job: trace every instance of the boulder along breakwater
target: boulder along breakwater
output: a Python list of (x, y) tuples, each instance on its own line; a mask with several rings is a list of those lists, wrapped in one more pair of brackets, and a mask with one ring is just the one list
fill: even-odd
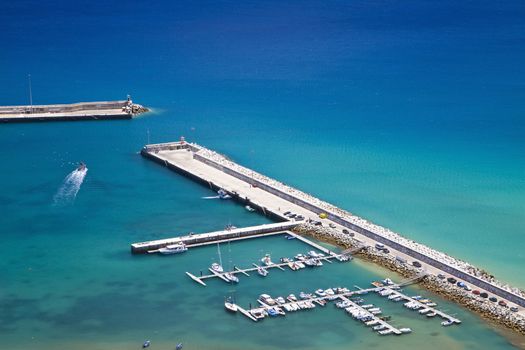
[[(508, 308), (492, 302), (480, 296), (468, 291), (432, 274), (428, 274), (418, 282), (420, 285), (429, 290), (461, 305), (475, 312), (484, 317), (523, 335), (525, 335), (525, 317), (520, 313), (514, 313)], [(302, 223), (294, 228), (292, 231), (298, 234), (305, 235), (324, 242), (338, 246), (344, 249), (356, 248), (362, 246), (362, 242), (349, 235), (328, 227), (314, 225), (310, 223)], [(390, 254), (384, 253), (383, 250), (370, 246), (367, 246), (353, 254), (365, 260), (366, 260), (377, 264), (408, 278), (416, 276), (422, 272), (422, 270), (398, 259)]]

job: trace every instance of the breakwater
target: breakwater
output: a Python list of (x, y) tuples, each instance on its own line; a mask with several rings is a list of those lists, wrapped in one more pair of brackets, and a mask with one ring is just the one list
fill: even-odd
[[(428, 274), (419, 282), (422, 286), (431, 291), (468, 308), (469, 309), (497, 323), (513, 330), (521, 334), (525, 335), (525, 318), (522, 314), (511, 312), (508, 308), (492, 302), (478, 295), (472, 293), (432, 274)], [(407, 278), (413, 277), (420, 273), (421, 270), (381, 250), (370, 246), (355, 252), (359, 257), (387, 268)], [(292, 230), (296, 233), (309, 236), (316, 239), (348, 249), (354, 247), (358, 246), (362, 243), (354, 238), (330, 228), (316, 226), (306, 223), (301, 223)]]
[(390, 255), (391, 260), (402, 255), (404, 262), (417, 260), (424, 269), (435, 275), (446, 273), (516, 305), (525, 306), (524, 293), (518, 289), (501, 283), (483, 271), (465, 262), (408, 239), (383, 227), (379, 226), (303, 192), (237, 164), (226, 157), (196, 144), (183, 141), (144, 146), (142, 155), (213, 188), (223, 187), (237, 199), (256, 203), (265, 213), (283, 218), (283, 210), (291, 210), (309, 219), (323, 217), (324, 223), (353, 233), (355, 238), (370, 246), (378, 242), (385, 245), (391, 250)]
[(11, 106), (0, 106), (0, 122), (32, 122), (37, 121), (96, 120), (119, 119), (130, 119), (139, 114), (147, 112), (148, 109), (139, 104), (135, 104), (129, 97), (127, 100), (115, 101), (89, 102), (84, 102), (69, 104), (37, 105)]

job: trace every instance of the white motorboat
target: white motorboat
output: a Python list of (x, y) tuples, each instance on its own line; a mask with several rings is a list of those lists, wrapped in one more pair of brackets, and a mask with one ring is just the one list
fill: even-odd
[(326, 297), (327, 295), (325, 291), (321, 289), (319, 289), (315, 291), (315, 294), (319, 296), (320, 297)]
[(159, 249), (158, 252), (165, 255), (173, 254), (182, 253), (188, 250), (188, 249), (184, 243), (178, 243), (176, 244), (168, 245), (165, 247)]
[(411, 328), (400, 328), (399, 331), (404, 334), (410, 333), (412, 332)]
[(297, 298), (294, 294), (289, 294), (291, 295), (288, 295), (287, 299), (291, 302), (297, 302), (298, 299)]
[(248, 205), (247, 206), (246, 204), (245, 209), (250, 212), (254, 212), (255, 210), (255, 209)]
[(449, 326), (453, 324), (454, 322), (452, 320), (448, 319), (449, 320), (446, 320), (442, 322), (441, 323), (442, 326)]

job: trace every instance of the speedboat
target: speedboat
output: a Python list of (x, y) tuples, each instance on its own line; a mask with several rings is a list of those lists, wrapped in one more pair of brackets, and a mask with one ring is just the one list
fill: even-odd
[(297, 254), (294, 258), (299, 261), (303, 261), (304, 262), (307, 258), (302, 254)]
[(276, 298), (275, 301), (279, 304), (285, 304), (286, 302), (286, 300), (282, 297), (280, 296)]
[(152, 343), (148, 340), (144, 342), (142, 346), (142, 348), (148, 348), (151, 344)]
[(168, 245), (165, 247), (159, 249), (158, 252), (165, 255), (181, 253), (187, 251), (188, 249), (185, 245), (184, 243), (178, 243), (176, 244)]
[(297, 302), (298, 299), (297, 298), (294, 294), (289, 294), (291, 295), (288, 295), (287, 299), (291, 302)]
[(295, 264), (298, 268), (302, 269), (306, 267), (304, 263), (300, 261), (296, 261)]
[(315, 291), (315, 294), (319, 296), (320, 297), (326, 297), (327, 295), (325, 291), (321, 289), (319, 289)]
[(435, 312), (429, 312), (431, 313), (427, 313), (426, 316), (430, 318), (435, 316), (438, 314)]
[(280, 260), (281, 263), (286, 263), (290, 262), (290, 259), (285, 257), (281, 257)]
[(233, 302), (231, 298), (226, 299), (226, 300), (224, 305), (226, 310), (232, 312), (237, 312), (238, 308), (236, 304), (234, 303)]
[(307, 299), (312, 298), (312, 294), (303, 292), (300, 292), (299, 297), (302, 299)]
[(211, 268), (212, 270), (216, 272), (221, 273), (224, 271), (222, 266), (220, 264), (216, 263), (212, 263)]
[(272, 263), (271, 258), (269, 254), (266, 254), (261, 260), (262, 263), (267, 266), (273, 265), (273, 261)]
[(254, 309), (256, 310), (251, 310), (251, 315), (257, 319), (263, 319), (265, 316), (265, 311), (264, 313), (263, 309)]
[(217, 193), (220, 199), (230, 199), (231, 197), (225, 190), (221, 188), (222, 189), (219, 189)]
[(317, 265), (317, 264), (314, 259), (307, 259), (303, 261), (306, 266), (312, 267)]
[(238, 277), (231, 273), (232, 272), (226, 272), (228, 273), (224, 273), (223, 275), (227, 280), (231, 282), (238, 283), (239, 281)]
[(76, 170), (79, 171), (85, 171), (86, 169), (86, 164), (82, 162), (80, 162), (79, 165)]
[(270, 316), (275, 317), (279, 315), (279, 314), (277, 310), (273, 308), (269, 308), (267, 311), (269, 315)]
[(261, 294), (258, 300), (262, 303), (271, 306), (276, 304), (275, 300), (269, 295), (267, 294)]
[(411, 328), (400, 328), (399, 331), (404, 334), (409, 333), (413, 332), (412, 331)]
[(323, 264), (320, 259), (311, 259), (315, 262), (315, 266), (323, 266)]
[(268, 275), (268, 271), (263, 267), (259, 267), (261, 266), (257, 267), (257, 273), (261, 276), (266, 277)]
[(448, 319), (449, 320), (446, 320), (442, 322), (441, 323), (442, 326), (449, 326), (453, 324), (454, 322), (452, 320)]
[(247, 206), (246, 204), (245, 209), (250, 212), (254, 212), (255, 210), (255, 209), (248, 205)]

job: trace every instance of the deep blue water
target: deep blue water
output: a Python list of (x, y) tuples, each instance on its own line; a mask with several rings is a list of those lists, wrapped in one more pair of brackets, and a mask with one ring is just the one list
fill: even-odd
[[(204, 269), (216, 253), (213, 248), (197, 250), (180, 259), (135, 258), (129, 255), (129, 243), (193, 231), (202, 232), (218, 229), (231, 222), (239, 226), (266, 222), (265, 218), (250, 214), (235, 204), (201, 200), (210, 191), (139, 157), (138, 152), (144, 143), (176, 140), (180, 135), (224, 153), (239, 162), (424, 243), (481, 266), (503, 280), (525, 289), (523, 241), (525, 204), (525, 11), (523, 2), (334, 1), (268, 2), (113, 2), (19, 1), (2, 4), (0, 14), (0, 105), (28, 104), (27, 74), (31, 74), (34, 104), (123, 99), (127, 94), (156, 111), (133, 121), (0, 125), (0, 231), (2, 242), (0, 246), (0, 339), (14, 348), (45, 349), (67, 344), (76, 348), (130, 348), (148, 336), (165, 345), (182, 337), (196, 348), (253, 348), (270, 346), (263, 334), (277, 333), (274, 348), (369, 347), (384, 343), (341, 314), (326, 310), (255, 325), (223, 313), (221, 302), (229, 287), (218, 284), (203, 290), (186, 280), (183, 271)], [(408, 313), (395, 316), (416, 330), (410, 337), (396, 338), (394, 347), (478, 348), (480, 340), (498, 349), (509, 345), (486, 324), (459, 307), (440, 301), (466, 320), (460, 328), (446, 331), (437, 325), (413, 320)], [(264, 282), (252, 277), (242, 281), (237, 294), (245, 305), (265, 290), (283, 294), (330, 283), (360, 285), (387, 272), (359, 262), (354, 265), (325, 267), (330, 273), (284, 274)], [(232, 254), (247, 265), (264, 250), (287, 255), (302, 249), (277, 239), (232, 245)], [(73, 204), (53, 206), (53, 196), (80, 159), (88, 163), (88, 173)], [(318, 338), (303, 332), (317, 326)]]

